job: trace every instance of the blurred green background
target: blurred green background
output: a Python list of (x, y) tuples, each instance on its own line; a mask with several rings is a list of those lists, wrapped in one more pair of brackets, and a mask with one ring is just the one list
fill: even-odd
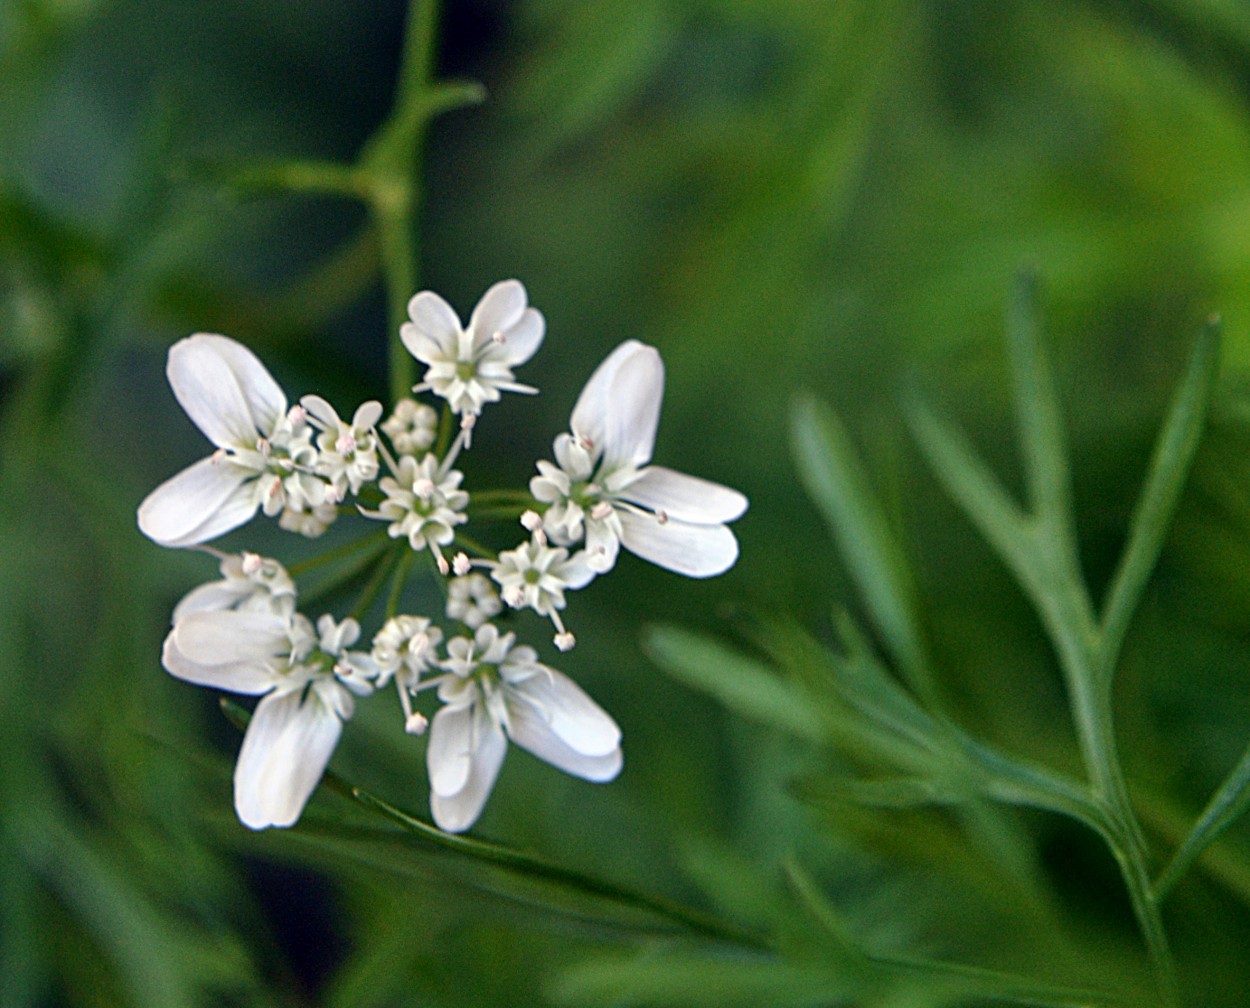
[[(530, 477), (595, 364), (625, 337), (655, 343), (669, 367), (657, 460), (740, 488), (750, 497), (737, 568), (718, 580), (694, 583), (628, 558), (569, 606), (580, 647), (559, 661), (624, 727), (627, 769), (614, 784), (592, 787), (514, 751), (476, 832), (550, 860), (767, 929), (787, 914), (780, 860), (798, 857), (866, 942), (1044, 977), (1141, 991), (1141, 949), (1112, 863), (1094, 840), (1054, 817), (1018, 815), (1048, 907), (1023, 914), (982, 874), (948, 812), (805, 809), (788, 784), (812, 755), (668, 678), (639, 651), (647, 624), (696, 626), (741, 644), (761, 617), (791, 616), (825, 638), (833, 608), (859, 601), (791, 462), (786, 422), (793, 395), (806, 389), (839, 410), (906, 538), (943, 691), (965, 727), (1010, 750), (1079, 774), (1060, 678), (1039, 626), (1002, 567), (938, 490), (898, 419), (899, 390), (915, 387), (962, 424), (1009, 482), (1018, 480), (1001, 323), (1014, 275), (1035, 267), (1071, 444), (1083, 562), (1097, 597), (1120, 547), (1155, 431), (1194, 335), (1212, 311), (1227, 323), (1222, 389), (1175, 527), (1129, 639), (1117, 695), (1123, 755), (1154, 842), (1165, 852), (1238, 758), (1250, 734), (1250, 11), (1236, 0), (600, 0), (448, 1), (441, 14), (439, 74), (483, 82), (486, 103), (437, 118), (428, 137), (418, 250), (421, 280), (466, 314), (490, 282), (516, 275), (549, 320), (546, 345), (519, 377), (544, 391), (485, 414), (468, 479), (512, 486)], [(648, 963), (686, 950), (680, 939), (565, 905), (447, 854), (372, 835), (379, 825), (338, 796), (319, 792), (298, 829), (252, 835), (232, 817), (229, 778), (238, 739), (210, 696), (163, 673), (158, 652), (173, 602), (216, 570), (204, 556), (160, 550), (136, 532), (133, 511), (147, 490), (205, 451), (163, 380), (165, 348), (189, 331), (223, 331), (256, 349), (291, 397), (316, 390), (345, 411), (386, 391), (387, 308), (362, 211), (344, 199), (237, 192), (222, 182), (232, 165), (257, 157), (350, 159), (388, 113), (406, 7), (347, 0), (0, 0), (0, 1005), (238, 1005), (838, 1004), (806, 982), (803, 954), (758, 962), (696, 948), (683, 985), (648, 984)], [(1168, 911), (1189, 1004), (1242, 1005), (1250, 975), (1250, 834), (1239, 824), (1219, 844), (1220, 869), (1186, 880)], [(389, 709), (352, 722), (333, 767), (396, 804), (426, 815), (422, 752)], [(293, 560), (309, 547), (256, 525), (223, 541)], [(951, 1003), (920, 987), (895, 993), (889, 1005)]]

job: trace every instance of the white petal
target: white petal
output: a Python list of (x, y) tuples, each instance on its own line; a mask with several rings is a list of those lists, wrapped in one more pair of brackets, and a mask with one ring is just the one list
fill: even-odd
[(228, 337), (209, 334), (198, 334), (179, 341), (169, 351), (167, 376), (177, 399), (197, 427), (218, 447), (254, 446), (258, 434), (270, 435), (286, 410), (286, 397), (265, 367), (251, 351)]
[(584, 523), (586, 536), (585, 561), (592, 571), (601, 574), (611, 570), (616, 563), (621, 542), (619, 535), (620, 523), (615, 511), (607, 520), (594, 520), (586, 518)]
[(249, 480), (254, 474), (225, 459), (211, 456), (197, 462), (160, 485), (145, 498), (138, 509), (138, 526), (143, 533), (161, 545), (179, 547), (200, 544), (248, 521), (256, 511), (258, 500)]
[(360, 405), (353, 415), (352, 426), (359, 428), (370, 428), (375, 427), (382, 416), (383, 410), (382, 404), (374, 399)]
[(627, 512), (620, 512), (622, 544), (629, 550), (644, 559), (677, 573), (696, 578), (710, 577), (722, 573), (734, 564), (738, 555), (738, 543), (726, 525), (701, 525), (672, 520), (663, 523), (654, 518)]
[(462, 706), (449, 706), (441, 708), (432, 719), (427, 750), (427, 767), (431, 788), (435, 793), (451, 795), (463, 789), (469, 777), (473, 753), (473, 722), (475, 703)]
[(290, 826), (297, 821), (312, 791), (320, 779), (341, 733), (342, 723), (314, 689), (264, 697), (258, 704), (246, 732), (234, 774), (235, 806), (241, 822), (253, 829)]
[[(606, 756), (619, 747), (621, 736), (620, 729), (611, 717), (570, 678), (552, 668), (545, 670), (508, 687), (506, 694), (510, 718), (520, 717), (530, 738), (537, 734), (552, 736), (575, 752), (585, 756)], [(527, 748), (533, 748), (518, 734), (517, 721), (510, 722), (510, 733), (514, 741)]]
[(290, 651), (289, 621), (277, 614), (255, 611), (217, 610), (193, 613), (178, 622), (172, 632), (178, 648), (189, 660), (202, 665), (222, 664), (234, 662), (262, 662)]
[(671, 518), (701, 524), (718, 524), (733, 521), (745, 512), (748, 502), (744, 495), (726, 486), (659, 466), (650, 466), (620, 494), (623, 499), (666, 514)]
[(252, 695), (264, 693), (273, 688), (277, 677), (275, 673), (261, 662), (249, 662), (203, 663), (192, 661), (179, 649), (175, 632), (171, 631), (166, 637), (162, 651), (162, 665), (175, 677), (191, 683), (232, 692)]
[(245, 597), (251, 594), (254, 586), (243, 579), (211, 581), (197, 587), (185, 595), (175, 607), (171, 616), (171, 624), (175, 625), (181, 620), (193, 613), (229, 609)]
[[(502, 731), (479, 703), (466, 708), (443, 707), (432, 720), (430, 744), (427, 754), (431, 783), (430, 806), (435, 823), (446, 832), (461, 832), (470, 828), (477, 819), (493, 787), (506, 751), (506, 740)], [(440, 784), (462, 777), (458, 770), (445, 776), (436, 767), (436, 760), (451, 755), (445, 744), (440, 743), (440, 756), (435, 755), (435, 734), (441, 719), (445, 727), (454, 721), (453, 734), (462, 741), (471, 739), (472, 747), (464, 756), (466, 767), (460, 787), (448, 792), (434, 782), (438, 775)], [(470, 727), (464, 728), (460, 722), (467, 722)]]
[(590, 564), (588, 555), (585, 550), (579, 550), (570, 557), (560, 568), (559, 577), (569, 589), (577, 590), (583, 588), (590, 583), (599, 572)]
[(621, 772), (622, 755), (620, 749), (614, 749), (605, 756), (585, 756), (562, 742), (548, 731), (544, 731), (542, 722), (534, 713), (519, 716), (512, 725), (512, 741), (532, 753), (545, 763), (574, 776), (598, 783), (611, 780)]
[(431, 363), (434, 358), (451, 359), (456, 358), (458, 338), (461, 330), (460, 319), (453, 309), (439, 296), (431, 291), (421, 291), (408, 302), (408, 313), (412, 323), (401, 327), (400, 337), (407, 350), (424, 363)]
[(301, 396), (300, 404), (309, 415), (324, 427), (336, 431), (340, 424), (340, 420), (335, 410), (323, 397), (313, 394)]
[(634, 352), (622, 359), (613, 376), (609, 390), (603, 437), (603, 466), (609, 472), (625, 466), (642, 466), (650, 460), (654, 445), (664, 387), (664, 369), (659, 353), (652, 347), (638, 344)]
[(545, 333), (545, 319), (536, 309), (527, 308), (514, 325), (503, 333), (505, 339), (498, 343), (487, 343), (479, 370), (482, 375), (488, 373), (493, 365), (511, 368), (530, 359), (540, 346)]
[(527, 305), (527, 295), (524, 287), (518, 280), (505, 280), (492, 285), (482, 297), (473, 311), (468, 328), (473, 335), (474, 347), (482, 346), (497, 333), (505, 333), (520, 321)]
[(570, 427), (576, 437), (589, 439), (598, 451), (603, 445), (612, 382), (621, 362), (645, 346), (636, 340), (628, 340), (619, 345), (601, 362), (585, 385), (573, 410)]

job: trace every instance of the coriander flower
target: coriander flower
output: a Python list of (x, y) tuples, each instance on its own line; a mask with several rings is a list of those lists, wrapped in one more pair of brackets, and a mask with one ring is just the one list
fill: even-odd
[(417, 360), (428, 366), (422, 381), (413, 391), (431, 391), (448, 402), (453, 413), (478, 415), (486, 403), (498, 401), (504, 391), (535, 393), (534, 388), (516, 383), (511, 369), (526, 362), (540, 346), (545, 332), (545, 319), (537, 310), (527, 306), (525, 286), (514, 279), (493, 284), (476, 306), (467, 327), (463, 327), (457, 314), (442, 298), (430, 291), (421, 291), (410, 300), (408, 307), (410, 321), (403, 324), (399, 334), (404, 345)]
[(447, 584), (448, 595), (445, 610), (446, 616), (462, 623), (471, 630), (477, 629), (502, 611), (503, 603), (488, 578), (480, 573), (471, 573), (451, 578)]
[(428, 669), (435, 656), (434, 649), (442, 640), (442, 631), (427, 618), (408, 615), (401, 615), (389, 619), (373, 640), (371, 656), (379, 671), (377, 682), (379, 688), (393, 676), (405, 717), (405, 730), (411, 734), (422, 734), (428, 725), (426, 718), (412, 708), (411, 697), (418, 691), (421, 674)]
[(585, 539), (589, 565), (599, 574), (613, 568), (620, 546), (659, 566), (692, 577), (709, 577), (726, 571), (737, 559), (739, 545), (726, 523), (740, 517), (748, 505), (745, 496), (729, 487), (650, 464), (663, 394), (664, 369), (656, 348), (631, 340), (618, 346), (597, 368), (580, 395), (571, 417), (571, 434), (558, 435), (554, 444), (555, 464), (542, 460), (529, 486), (534, 497), (547, 505), (542, 526), (553, 541), (568, 546)]
[(438, 414), (432, 407), (409, 398), (403, 398), (396, 403), (390, 416), (381, 423), (380, 427), (390, 440), (396, 453), (415, 455), (424, 452), (434, 444), (437, 434)]
[(317, 439), (318, 453), (314, 470), (327, 479), (337, 500), (342, 500), (349, 488), (352, 494), (358, 494), (362, 485), (377, 478), (379, 468), (375, 427), (381, 417), (382, 407), (378, 401), (369, 401), (358, 407), (350, 424), (341, 420), (331, 405), (320, 396), (306, 395), (300, 399), (311, 425), (322, 430)]
[(501, 767), (509, 739), (555, 767), (587, 780), (601, 782), (613, 779), (621, 769), (620, 731), (614, 721), (568, 677), (538, 662), (532, 647), (514, 647), (514, 634), (500, 636), (494, 624), (484, 624), (471, 639), (457, 636), (447, 643), (447, 658), (440, 664), (446, 671), (438, 682), (438, 695), (445, 705), (432, 718), (427, 756), (433, 820), (448, 833), (468, 830), (478, 818)]
[(175, 624), (192, 612), (231, 610), (268, 612), (288, 617), (295, 613), (296, 587), (288, 572), (278, 561), (251, 553), (245, 553), (222, 555), (220, 561), (221, 580), (207, 583), (192, 590), (175, 607), (170, 621)]
[(372, 688), (356, 676), (343, 673), (363, 666), (362, 657), (343, 650), (353, 638), (352, 620), (337, 625), (328, 616), (319, 621), (320, 637), (305, 616), (233, 609), (192, 611), (177, 621), (165, 640), (161, 662), (172, 675), (189, 682), (237, 693), (261, 696), (246, 730), (234, 775), (234, 801), (239, 820), (252, 829), (290, 826), (298, 820), (337, 743), (343, 722), (351, 717), (355, 703), (348, 689), (364, 694)]
[(565, 606), (564, 591), (582, 588), (595, 577), (595, 572), (588, 562), (586, 552), (580, 550), (570, 557), (568, 549), (548, 545), (542, 530), (538, 528), (529, 541), (511, 550), (501, 552), (491, 570), (491, 576), (501, 587), (501, 597), (512, 609), (531, 608), (540, 615), (550, 617), (556, 630), (555, 644), (562, 652), (574, 647), (574, 636), (565, 629), (559, 613)]
[(259, 360), (246, 347), (222, 335), (198, 334), (179, 341), (168, 352), (167, 376), (179, 404), (218, 450), (160, 485), (140, 505), (137, 521), (142, 532), (161, 545), (183, 547), (206, 542), (248, 521), (261, 506), (270, 517), (288, 510), (305, 511), (324, 503), (326, 485), (310, 471), (317, 454), (300, 410), (288, 415), (285, 395)]
[(454, 541), (453, 528), (468, 521), (463, 509), (468, 505), (469, 494), (459, 488), (463, 473), (440, 466), (434, 454), (428, 453), (418, 462), (413, 456), (401, 456), (393, 468), (393, 477), (384, 477), (378, 483), (386, 498), (376, 511), (360, 510), (367, 517), (390, 521), (387, 534), (392, 538), (407, 537), (412, 548), (417, 551), (428, 547), (436, 558), (440, 571), (446, 573), (449, 567), (439, 548)]

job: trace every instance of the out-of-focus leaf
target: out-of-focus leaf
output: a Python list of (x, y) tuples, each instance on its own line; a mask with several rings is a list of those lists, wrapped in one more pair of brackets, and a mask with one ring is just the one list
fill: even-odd
[(710, 694), (742, 717), (768, 725), (794, 737), (819, 743), (825, 737), (822, 722), (805, 695), (783, 680), (767, 666), (746, 657), (711, 639), (676, 627), (656, 626), (645, 632), (644, 643), (648, 655), (668, 673), (688, 685)]
[(925, 694), (932, 691), (914, 588), (904, 554), (870, 486), (867, 476), (843, 424), (832, 410), (808, 395), (797, 398), (791, 413), (792, 449), (801, 479), (824, 519), (893, 658), (897, 661), (915, 687)]
[(658, 949), (639, 953), (596, 956), (567, 971), (550, 989), (556, 1003), (572, 1006), (670, 1006), (680, 1008), (757, 1008), (762, 1005), (793, 1008), (875, 1003), (871, 996), (879, 989), (861, 976), (841, 976), (828, 966), (795, 964), (774, 959), (713, 956), (697, 952)]

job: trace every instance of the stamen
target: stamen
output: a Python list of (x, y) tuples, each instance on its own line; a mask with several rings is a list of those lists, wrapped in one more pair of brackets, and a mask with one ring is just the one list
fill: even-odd
[(454, 573), (458, 576), (463, 576), (469, 573), (471, 569), (471, 563), (466, 553), (462, 551), (457, 553), (453, 559), (452, 566)]
[(501, 331), (497, 331), (491, 337), (492, 341), (498, 344), (503, 344), (506, 338), (504, 333)]
[(414, 712), (405, 719), (405, 732), (412, 735), (420, 735), (424, 734), (428, 727), (429, 721), (424, 715), (419, 712)]
[(298, 427), (303, 425), (306, 421), (307, 417), (307, 413), (303, 406), (297, 403), (290, 408), (287, 415), (289, 422), (294, 426)]
[(657, 509), (655, 512), (655, 516), (659, 524), (664, 525), (669, 521), (667, 513), (662, 509)]
[(412, 489), (414, 494), (423, 500), (428, 500), (434, 492), (435, 488), (435, 484), (432, 479), (426, 477), (422, 477), (414, 481)]
[(336, 451), (340, 454), (347, 455), (355, 451), (357, 445), (356, 438), (349, 432), (343, 434), (336, 440), (335, 445)]
[(554, 635), (553, 642), (556, 648), (563, 653), (572, 649), (576, 643), (575, 636), (570, 632), (564, 631)]
[(613, 508), (610, 502), (604, 501), (598, 501), (590, 511), (590, 516), (593, 520), (602, 521), (606, 519), (611, 515)]
[(533, 532), (542, 527), (542, 518), (534, 509), (528, 509), (521, 514), (520, 522), (527, 531)]
[(450, 565), (443, 555), (438, 545), (430, 540), (429, 547), (435, 558), (437, 567), (440, 573), (445, 576), (450, 572)]
[(250, 576), (255, 574), (261, 569), (263, 562), (263, 558), (258, 554), (246, 551), (242, 553), (241, 564), (241, 569), (244, 574)]

